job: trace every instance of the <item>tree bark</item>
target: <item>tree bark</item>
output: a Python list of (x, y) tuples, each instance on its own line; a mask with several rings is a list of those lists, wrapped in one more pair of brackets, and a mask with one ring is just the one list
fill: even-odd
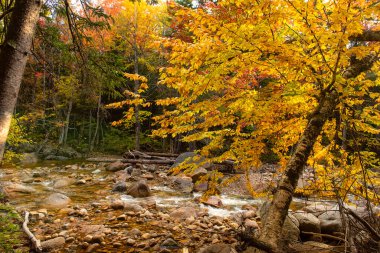
[(14, 7), (10, 23), (6, 33), (4, 42), (1, 48), (0, 57), (0, 142), (0, 161), (1, 161), (4, 153), (5, 145), (8, 134), (12, 116), (16, 103), (21, 82), (34, 34), (36, 24), (38, 20), (42, 2), (38, 0), (17, 0)]
[(69, 105), (68, 110), (66, 117), (65, 126), (63, 142), (64, 145), (66, 145), (67, 141), (69, 127), (70, 123), (70, 119), (72, 108), (73, 101), (69, 101)]

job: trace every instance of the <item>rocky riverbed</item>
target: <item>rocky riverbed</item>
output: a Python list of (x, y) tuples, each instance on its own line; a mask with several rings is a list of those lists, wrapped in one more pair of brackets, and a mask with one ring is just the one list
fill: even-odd
[[(56, 252), (230, 252), (240, 251), (241, 243), (238, 234), (243, 231), (255, 233), (260, 230), (261, 219), (265, 217), (266, 204), (263, 199), (252, 199), (242, 183), (244, 177), (238, 179), (231, 185), (221, 190), (221, 196), (213, 196), (204, 201), (200, 201), (201, 192), (206, 186), (192, 184), (195, 178), (208, 171), (201, 170), (190, 176), (170, 176), (167, 166), (147, 165), (130, 166), (119, 162), (111, 163), (74, 162), (59, 163), (49, 162), (37, 167), (25, 168), (7, 168), (2, 170), (0, 177), (4, 191), (20, 213), (28, 210), (31, 214), (31, 222), (29, 226), (34, 235), (40, 240), (45, 251)], [(324, 248), (326, 253), (341, 248), (341, 242), (334, 240), (325, 245), (320, 233), (333, 234), (337, 237), (342, 236), (342, 223), (336, 207), (332, 204), (310, 202), (298, 200), (298, 204), (294, 205), (295, 209), (289, 213), (283, 231), (283, 239), (293, 243), (308, 242), (296, 247), (295, 252), (306, 252), (312, 249)], [(262, 172), (255, 177), (255, 187), (259, 189), (271, 180), (270, 172)]]

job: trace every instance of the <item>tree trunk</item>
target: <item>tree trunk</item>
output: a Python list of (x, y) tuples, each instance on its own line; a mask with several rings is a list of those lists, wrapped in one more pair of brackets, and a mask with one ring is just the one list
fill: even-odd
[(1, 161), (4, 153), (5, 145), (9, 130), (13, 111), (16, 103), (21, 82), (28, 56), (34, 34), (35, 26), (38, 19), (42, 3), (40, 0), (17, 0), (15, 4), (11, 19), (0, 54), (0, 139), (0, 161)]
[(96, 138), (98, 137), (99, 128), (100, 116), (101, 100), (101, 94), (99, 95), (97, 111), (96, 126), (95, 130), (91, 143), (90, 147), (90, 151), (92, 151), (94, 147)]
[[(134, 50), (134, 70), (135, 74), (139, 74), (138, 63), (138, 58), (137, 37), (137, 31), (138, 27), (137, 22), (137, 3), (135, 0), (134, 5), (135, 8), (134, 13), (134, 19), (135, 25), (134, 23), (135, 28), (134, 35), (134, 46), (133, 44)], [(140, 109), (139, 105), (135, 105), (135, 150), (140, 150), (140, 133), (141, 125), (139, 115)], [(134, 84), (134, 93), (137, 94), (140, 87), (139, 81), (135, 79)]]
[(66, 116), (65, 127), (64, 133), (63, 144), (66, 145), (67, 141), (69, 127), (70, 123), (70, 119), (72, 108), (72, 101), (70, 101), (69, 104), (68, 111)]
[(317, 138), (320, 134), (323, 126), (328, 119), (333, 113), (338, 102), (337, 101), (338, 96), (337, 92), (333, 91), (323, 96), (319, 105), (310, 117), (308, 124), (301, 137), (295, 150), (295, 151), (287, 165), (284, 175), (273, 198), (259, 239), (266, 242), (272, 249), (272, 252), (281, 252), (281, 242), (280, 242), (282, 226), (288, 213), (288, 209), (292, 200), (292, 197), (297, 185), (300, 176), (303, 170), (312, 149)]

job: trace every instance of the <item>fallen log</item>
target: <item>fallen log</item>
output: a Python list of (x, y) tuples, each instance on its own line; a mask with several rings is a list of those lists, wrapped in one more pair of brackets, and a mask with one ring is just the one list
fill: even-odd
[(166, 153), (150, 152), (146, 152), (147, 155), (159, 157), (177, 157), (180, 155), (178, 154)]
[(121, 161), (124, 159), (112, 158), (98, 158), (94, 157), (96, 158), (87, 158), (86, 161), (95, 162), (112, 162), (110, 163), (115, 162)]
[(27, 225), (28, 225), (29, 221), (29, 213), (30, 212), (26, 211), (24, 221), (22, 227), (24, 231), (27, 235), (28, 237), (31, 241), (34, 249), (38, 252), (42, 252), (42, 248), (40, 240), (37, 239), (29, 229)]
[(174, 164), (174, 162), (176, 161), (167, 159), (165, 160), (155, 160), (137, 159), (123, 159), (120, 161), (124, 163), (139, 164), (159, 164), (170, 165)]

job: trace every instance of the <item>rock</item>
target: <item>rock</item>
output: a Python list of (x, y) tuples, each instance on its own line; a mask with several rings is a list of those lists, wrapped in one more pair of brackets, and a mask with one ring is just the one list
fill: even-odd
[(293, 214), (296, 219), (297, 219), (299, 223), (299, 227), (300, 231), (307, 232), (321, 233), (321, 229), (320, 220), (315, 216), (313, 214), (300, 211), (297, 211), (299, 212)]
[(200, 178), (206, 175), (207, 175), (207, 170), (205, 168), (201, 167), (202, 168), (198, 168), (194, 170), (195, 171), (191, 173), (190, 176), (192, 178), (192, 182), (195, 183), (200, 180)]
[(244, 222), (244, 226), (251, 231), (254, 230), (259, 229), (259, 226), (255, 220), (247, 219)]
[(74, 183), (74, 180), (69, 178), (61, 178), (63, 179), (59, 179), (54, 183), (53, 187), (56, 188), (61, 188), (66, 187)]
[(46, 158), (45, 156), (45, 160), (51, 160), (64, 161), (69, 159), (68, 157), (55, 155), (48, 155)]
[(38, 157), (37, 153), (33, 153), (35, 152), (31, 153), (24, 153), (21, 155), (20, 162), (23, 165), (27, 165), (34, 164), (38, 162)]
[(45, 199), (44, 199), (42, 204), (46, 207), (49, 208), (62, 208), (68, 205), (71, 201), (71, 199), (65, 195), (64, 195), (60, 193), (54, 193), (50, 195)]
[(192, 207), (181, 207), (177, 209), (170, 213), (170, 217), (175, 220), (185, 220), (188, 218), (192, 217), (196, 218), (198, 216), (197, 213), (196, 209)]
[(237, 252), (232, 246), (227, 244), (219, 243), (220, 244), (215, 244), (207, 246), (204, 247), (199, 250), (198, 253), (237, 253)]
[(56, 237), (56, 238), (45, 241), (41, 243), (41, 245), (43, 249), (44, 252), (56, 251), (63, 247), (65, 243), (65, 238), (63, 237)]
[(320, 215), (330, 210), (333, 210), (334, 207), (331, 205), (323, 203), (316, 202), (311, 204), (309, 204), (301, 209), (308, 213), (311, 213), (318, 217)]
[(167, 238), (169, 239), (164, 240), (161, 244), (160, 246), (161, 248), (172, 249), (176, 249), (180, 248), (179, 244), (173, 239), (171, 238)]
[(80, 153), (79, 153), (74, 149), (71, 147), (66, 146), (64, 147), (59, 147), (56, 152), (56, 155), (71, 158), (78, 158), (82, 157)]
[(135, 212), (139, 212), (144, 210), (143, 207), (142, 207), (139, 205), (138, 204), (124, 203), (124, 210), (129, 211)]
[(245, 211), (242, 215), (243, 218), (246, 219), (251, 219), (257, 217), (257, 211), (255, 210), (247, 210), (249, 211)]
[(214, 207), (219, 208), (223, 206), (221, 199), (217, 196), (209, 196), (206, 200), (202, 200), (201, 198), (201, 203)]
[(147, 197), (151, 195), (150, 189), (149, 187), (145, 182), (141, 181), (136, 183), (135, 183), (128, 189), (127, 194), (132, 196), (135, 198)]
[(20, 193), (31, 194), (36, 192), (36, 191), (33, 187), (24, 185), (23, 184), (8, 182), (7, 182), (3, 184), (3, 190), (6, 194), (6, 195), (14, 193)]
[(299, 224), (298, 220), (291, 214), (289, 212), (288, 215), (285, 220), (282, 230), (282, 240), (286, 242), (287, 243), (293, 243), (298, 241), (300, 235)]
[(137, 242), (133, 239), (132, 238), (128, 238), (126, 242), (127, 244), (132, 246), (133, 245)]
[(97, 174), (101, 173), (101, 170), (99, 169), (97, 169), (91, 172), (93, 174)]
[(147, 174), (143, 174), (141, 177), (148, 180), (153, 180), (154, 178), (153, 174), (151, 173), (145, 173)]
[(111, 171), (114, 172), (125, 169), (126, 165), (127, 164), (125, 164), (120, 161), (115, 161), (117, 162), (114, 162), (108, 165), (106, 168), (107, 171)]
[(135, 228), (134, 228), (130, 230), (128, 234), (131, 236), (141, 236), (142, 234), (142, 233), (139, 229)]
[(89, 245), (86, 250), (86, 252), (92, 252), (96, 251), (96, 248), (97, 250), (100, 246), (100, 245), (99, 243), (95, 243), (90, 245)]
[[(171, 167), (171, 169), (176, 167), (182, 163), (186, 161), (186, 163), (194, 163), (198, 165), (199, 165), (205, 161), (205, 158), (192, 152), (187, 152), (180, 154), (175, 160), (174, 164)], [(206, 169), (210, 167), (211, 165), (208, 163), (205, 164), (201, 166)]]
[(320, 221), (321, 232), (324, 233), (328, 234), (332, 234), (335, 232), (342, 232), (342, 229), (343, 227), (339, 211), (327, 211), (318, 216), (318, 218)]
[(115, 210), (122, 209), (124, 209), (124, 202), (120, 200), (115, 200), (111, 202), (110, 207)]
[(206, 182), (198, 182), (194, 184), (193, 191), (196, 192), (203, 192), (207, 191), (208, 187), (208, 183)]
[(172, 180), (173, 184), (173, 188), (179, 191), (184, 193), (188, 193), (192, 192), (193, 188), (193, 184), (194, 185), (191, 178), (183, 176), (184, 177), (173, 177)]
[(127, 191), (127, 187), (125, 182), (117, 182), (113, 187), (112, 191), (117, 192), (123, 192)]

